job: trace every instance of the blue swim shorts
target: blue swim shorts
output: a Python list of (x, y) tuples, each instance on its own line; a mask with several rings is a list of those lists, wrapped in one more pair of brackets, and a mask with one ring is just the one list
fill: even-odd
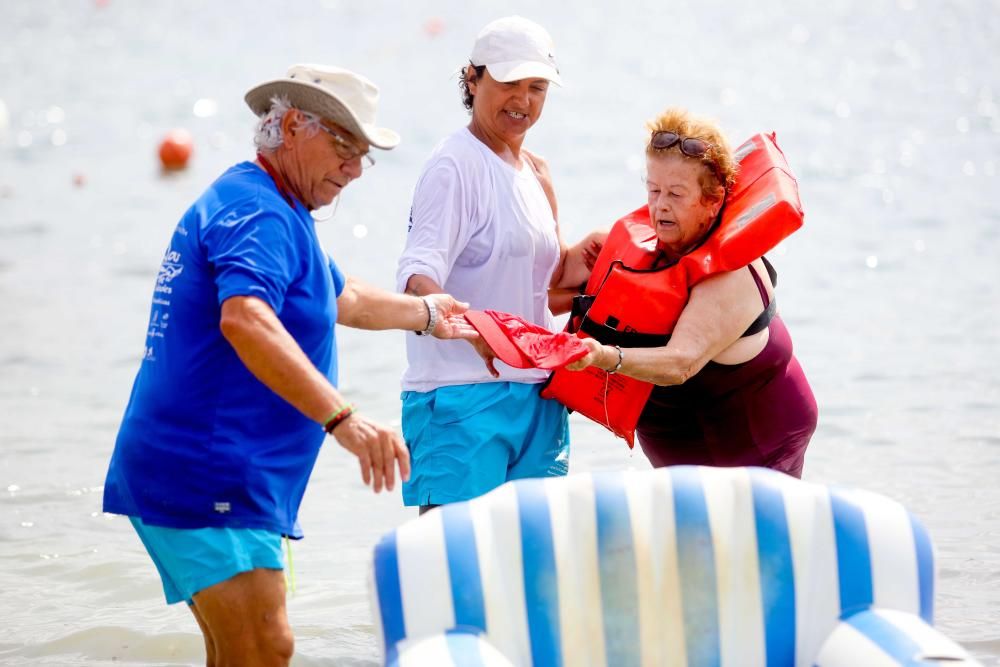
[(411, 478), (403, 486), (404, 505), (436, 505), (468, 500), (487, 492), (509, 480), (533, 477), (561, 476), (568, 472), (569, 434), (567, 411), (559, 402), (540, 397), (541, 385), (512, 382), (490, 382), (442, 387), (428, 392), (403, 391), (402, 396), (402, 432), (411, 456)]
[(172, 604), (182, 601), (192, 604), (194, 595), (199, 591), (255, 568), (284, 570), (284, 559), (281, 547), (282, 536), (275, 532), (257, 529), (212, 528), (180, 529), (148, 525), (136, 517), (128, 517), (156, 566), (161, 578), (167, 603)]

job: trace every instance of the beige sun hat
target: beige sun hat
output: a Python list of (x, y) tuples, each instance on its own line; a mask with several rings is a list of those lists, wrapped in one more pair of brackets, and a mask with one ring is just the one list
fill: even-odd
[(477, 36), (470, 57), (471, 63), (475, 66), (485, 65), (491, 76), (497, 81), (506, 82), (530, 78), (544, 78), (558, 85), (563, 85), (555, 59), (553, 40), (547, 31), (537, 23), (516, 15), (498, 19), (486, 25)]
[(339, 125), (354, 135), (381, 149), (391, 149), (399, 143), (400, 137), (395, 131), (376, 125), (376, 113), (379, 94), (378, 87), (365, 77), (345, 69), (333, 66), (302, 64), (290, 66), (285, 77), (260, 84), (250, 89), (244, 99), (256, 115), (262, 116), (270, 110), (272, 97), (285, 95), (293, 107), (316, 114)]

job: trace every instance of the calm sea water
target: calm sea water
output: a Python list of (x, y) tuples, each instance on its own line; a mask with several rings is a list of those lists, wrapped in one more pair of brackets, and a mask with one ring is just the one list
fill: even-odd
[[(539, 20), (553, 33), (567, 86), (553, 90), (527, 145), (549, 158), (557, 185), (564, 233), (570, 241), (641, 204), (642, 122), (668, 105), (683, 105), (719, 119), (735, 144), (757, 131), (774, 130), (800, 179), (808, 223), (776, 252), (780, 305), (820, 404), (820, 425), (806, 459), (806, 479), (879, 491), (902, 501), (929, 526), (939, 554), (938, 626), (988, 665), (1000, 665), (1000, 204), (1000, 48), (1000, 3), (993, 1), (863, 0), (822, 3), (824, 8), (771, 0), (739, 6), (723, 2), (619, 3), (614, 6), (444, 0), (434, 3), (348, 2), (242, 3), (7, 0), (0, 26), (0, 457), (0, 663), (21, 665), (193, 664), (203, 660), (197, 627), (184, 607), (165, 607), (152, 566), (125, 520), (99, 511), (106, 464), (141, 352), (151, 290), (163, 249), (180, 213), (221, 170), (251, 154), (252, 117), (241, 101), (244, 90), (298, 62), (334, 62), (365, 72), (383, 88), (381, 121), (401, 132), (405, 142), (347, 190), (334, 218), (320, 225), (322, 240), (346, 271), (388, 288), (403, 243), (410, 193), (422, 162), (436, 141), (465, 122), (452, 73), (465, 61), (477, 28), (499, 15), (516, 12)], [(298, 587), (289, 604), (300, 665), (373, 665), (377, 659), (364, 572), (371, 547), (383, 532), (411, 516), (396, 495), (374, 496), (363, 488), (347, 454), (330, 445), (320, 458), (301, 513), (307, 536), (293, 551)], [(398, 424), (398, 380), (404, 364), (402, 333), (347, 332), (341, 338), (343, 390), (371, 416)], [(574, 418), (573, 471), (647, 467), (598, 428)], [(188, 171), (164, 178), (154, 158), (157, 141), (171, 127), (187, 127), (196, 137), (196, 154)]]

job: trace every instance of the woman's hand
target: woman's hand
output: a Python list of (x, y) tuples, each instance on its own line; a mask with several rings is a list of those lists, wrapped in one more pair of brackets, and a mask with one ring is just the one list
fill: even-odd
[(580, 244), (581, 258), (588, 271), (592, 271), (608, 235), (607, 230), (597, 230), (587, 235)]
[(499, 378), (500, 374), (495, 367), (494, 362), (497, 358), (493, 351), (482, 337), (479, 336), (478, 331), (475, 338), (466, 338), (483, 360), (489, 373), (495, 378)]
[(582, 338), (583, 343), (589, 348), (587, 355), (565, 366), (566, 370), (579, 371), (593, 365), (603, 369), (602, 365), (598, 363), (599, 359), (603, 359), (605, 346), (592, 338)]
[(576, 288), (588, 281), (594, 266), (608, 235), (608, 230), (600, 229), (589, 233), (574, 245), (567, 248), (559, 277), (553, 276), (556, 283), (551, 287)]

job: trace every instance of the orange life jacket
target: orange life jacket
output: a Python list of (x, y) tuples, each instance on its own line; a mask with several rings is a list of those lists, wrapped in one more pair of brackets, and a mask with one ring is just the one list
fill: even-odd
[[(803, 215), (796, 181), (773, 134), (756, 134), (734, 152), (739, 165), (738, 178), (728, 194), (717, 225), (702, 244), (669, 267), (651, 268), (660, 254), (656, 248), (657, 238), (645, 206), (619, 219), (613, 227), (594, 266), (583, 296), (578, 297), (567, 330), (621, 347), (657, 347), (665, 345), (695, 285), (712, 275), (742, 268), (763, 255), (802, 225)], [(577, 372), (560, 369), (553, 373), (542, 395), (556, 400), (604, 426), (633, 446), (635, 426), (652, 390), (653, 384), (593, 367)]]

